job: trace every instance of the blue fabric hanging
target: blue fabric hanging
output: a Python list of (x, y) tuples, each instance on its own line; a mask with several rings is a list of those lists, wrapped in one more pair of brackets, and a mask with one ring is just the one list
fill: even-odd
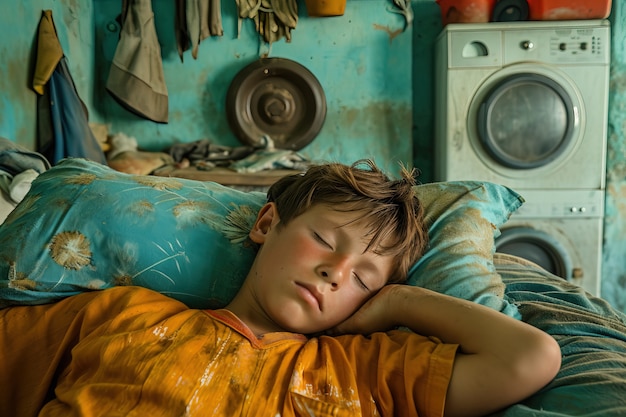
[(67, 64), (67, 60), (63, 53), (54, 24), (51, 10), (43, 10), (38, 30), (37, 60), (33, 80), (33, 88), (38, 95), (37, 107), (38, 115), (38, 151), (42, 154), (54, 165), (63, 158), (70, 157), (82, 157), (99, 163), (106, 164), (106, 157), (90, 128), (88, 122), (88, 112), (86, 107), (79, 96)]
[(64, 56), (57, 66), (48, 83), (49, 87), (50, 110), (54, 143), (52, 155), (52, 163), (55, 164), (60, 160), (66, 157), (81, 157), (105, 164), (107, 159), (89, 126), (85, 106), (79, 97), (67, 65), (66, 59)]

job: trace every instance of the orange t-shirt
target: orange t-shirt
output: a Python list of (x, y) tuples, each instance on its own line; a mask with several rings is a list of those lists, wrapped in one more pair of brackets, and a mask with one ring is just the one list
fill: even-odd
[(357, 416), (366, 415), (441, 416), (457, 346), (449, 345), (405, 331), (377, 333), (367, 337), (350, 335), (309, 339), (293, 333), (269, 333), (258, 340), (237, 317), (227, 310), (208, 311), (187, 309), (183, 304), (155, 292), (140, 287), (118, 287), (107, 290), (78, 295), (50, 305), (29, 307), (14, 307), (0, 310), (0, 387), (0, 415), (38, 416), (220, 416), (249, 415), (278, 416)]

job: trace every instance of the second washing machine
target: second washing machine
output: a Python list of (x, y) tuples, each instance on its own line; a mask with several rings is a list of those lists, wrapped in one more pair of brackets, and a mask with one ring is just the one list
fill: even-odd
[(516, 255), (534, 262), (555, 275), (563, 278), (580, 286), (593, 295), (600, 296), (604, 204), (601, 191), (579, 191), (563, 190), (541, 191), (524, 190), (520, 192), (526, 201), (501, 228), (501, 234), (496, 240), (496, 251)]

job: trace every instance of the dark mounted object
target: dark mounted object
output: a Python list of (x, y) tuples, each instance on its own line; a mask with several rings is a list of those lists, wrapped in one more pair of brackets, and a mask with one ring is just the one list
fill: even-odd
[(245, 67), (233, 78), (226, 97), (226, 113), (229, 124), (233, 132), (242, 143), (260, 147), (265, 146), (264, 136), (272, 139), (275, 147), (280, 149), (299, 150), (306, 146), (317, 136), (323, 125), (327, 111), (325, 94), (321, 85), (315, 76), (306, 68), (297, 62), (282, 58), (262, 58)]
[(529, 6), (527, 0), (497, 0), (494, 6), (491, 20), (495, 22), (518, 21), (523, 21), (528, 20), (529, 14)]

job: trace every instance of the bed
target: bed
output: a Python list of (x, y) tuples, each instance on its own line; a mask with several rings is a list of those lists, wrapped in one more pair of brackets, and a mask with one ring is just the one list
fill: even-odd
[[(122, 285), (140, 285), (168, 295), (196, 308), (218, 308), (226, 304), (236, 293), (257, 250), (246, 237), (257, 211), (265, 201), (264, 193), (239, 191), (214, 183), (175, 178), (129, 175), (84, 159), (72, 158), (62, 161), (36, 178), (29, 192), (0, 227), (0, 307), (49, 303), (75, 294)], [(487, 182), (457, 181), (423, 184), (415, 187), (425, 209), (430, 241), (428, 251), (410, 269), (407, 285), (417, 285), (482, 304), (548, 332), (559, 342), (562, 352), (562, 367), (556, 378), (542, 390), (524, 401), (495, 414), (499, 416), (626, 416), (626, 316), (603, 300), (521, 258), (495, 252), (494, 239), (511, 214), (523, 204), (523, 197), (509, 188)], [(7, 404), (0, 404), (1, 415)]]

